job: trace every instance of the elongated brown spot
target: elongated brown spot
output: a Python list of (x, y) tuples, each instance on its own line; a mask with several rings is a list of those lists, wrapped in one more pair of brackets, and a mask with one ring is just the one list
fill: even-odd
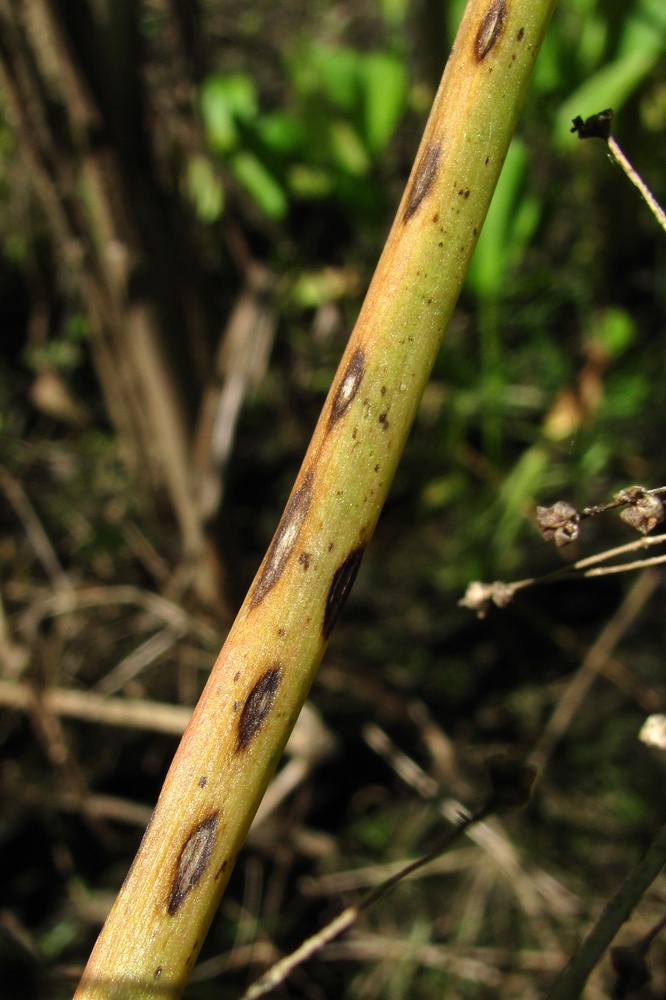
[(199, 824), (189, 836), (180, 852), (167, 906), (168, 912), (172, 917), (177, 913), (187, 895), (199, 881), (209, 861), (215, 837), (219, 811), (215, 811)]
[(502, 32), (506, 18), (507, 12), (506, 0), (494, 0), (481, 23), (475, 39), (475, 55), (478, 62), (482, 61), (495, 45)]
[(277, 663), (259, 678), (248, 697), (239, 720), (237, 740), (237, 751), (244, 750), (262, 727), (274, 704), (281, 679), (282, 671), (282, 665)]
[(308, 470), (302, 484), (289, 501), (267, 554), (263, 568), (250, 598), (250, 607), (257, 606), (279, 579), (294, 548), (298, 535), (311, 503), (313, 474)]
[(365, 548), (365, 546), (360, 546), (352, 551), (335, 572), (327, 597), (322, 628), (323, 637), (327, 640), (332, 632), (348, 597), (356, 577)]
[(356, 348), (339, 383), (334, 396), (329, 419), (329, 429), (342, 417), (355, 397), (357, 393), (365, 372), (365, 355), (362, 349)]
[(426, 148), (419, 163), (415, 177), (410, 190), (407, 204), (403, 217), (403, 223), (408, 222), (415, 214), (433, 185), (437, 175), (441, 146), (437, 143), (431, 143)]

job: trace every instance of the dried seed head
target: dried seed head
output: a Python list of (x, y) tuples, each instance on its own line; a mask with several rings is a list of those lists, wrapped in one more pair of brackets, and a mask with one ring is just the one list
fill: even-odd
[(479, 581), (473, 581), (468, 586), (464, 597), (458, 601), (458, 606), (468, 608), (476, 612), (479, 619), (483, 619), (487, 613), (491, 601), (498, 607), (502, 608), (509, 604), (516, 592), (516, 586), (502, 581), (496, 581), (491, 584), (485, 584)]
[[(620, 518), (645, 536), (664, 520), (665, 513), (663, 503), (659, 497), (643, 492), (642, 495), (628, 501), (631, 505), (621, 512)], [(631, 490), (639, 489), (635, 487)], [(627, 493), (630, 491), (622, 491)]]
[(649, 716), (645, 721), (639, 733), (639, 739), (647, 745), (657, 747), (661, 749), (666, 749), (666, 715), (660, 713), (656, 713)]
[(536, 516), (537, 524), (545, 541), (554, 541), (559, 548), (565, 546), (578, 539), (580, 516), (575, 508), (569, 503), (562, 501), (558, 501), (550, 507), (537, 507)]

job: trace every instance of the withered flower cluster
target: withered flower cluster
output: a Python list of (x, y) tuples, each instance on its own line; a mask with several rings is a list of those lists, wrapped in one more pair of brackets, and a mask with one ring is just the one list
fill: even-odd
[(650, 533), (665, 518), (664, 503), (657, 494), (664, 491), (662, 487), (657, 490), (649, 490), (641, 486), (631, 486), (618, 492), (609, 503), (587, 508), (580, 511), (565, 501), (558, 501), (549, 507), (536, 507), (536, 522), (545, 541), (553, 541), (559, 547), (567, 546), (578, 538), (581, 520), (623, 506), (620, 516), (622, 520), (643, 535)]

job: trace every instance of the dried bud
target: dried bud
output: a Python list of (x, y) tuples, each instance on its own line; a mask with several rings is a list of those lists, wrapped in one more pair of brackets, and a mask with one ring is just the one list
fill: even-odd
[(487, 612), (491, 601), (498, 607), (505, 607), (513, 599), (516, 589), (515, 585), (509, 584), (502, 581), (497, 581), (491, 584), (485, 584), (479, 581), (473, 581), (468, 586), (464, 597), (458, 602), (458, 606), (468, 608), (476, 612), (478, 618), (483, 619)]
[(661, 749), (666, 749), (666, 715), (658, 713), (649, 716), (645, 721), (639, 733), (639, 739), (647, 745), (657, 747)]
[(638, 485), (634, 485), (620, 490), (614, 497), (615, 500), (621, 503), (634, 504), (645, 497), (649, 492), (645, 487)]
[(479, 581), (474, 581), (468, 585), (464, 598), (459, 599), (458, 606), (465, 607), (476, 612), (478, 618), (483, 619), (487, 612), (492, 596), (492, 587)]
[[(645, 536), (664, 520), (664, 505), (660, 498), (649, 493), (643, 492), (634, 499), (625, 498), (632, 505), (621, 511), (620, 518), (624, 521)], [(625, 500), (624, 494), (628, 494), (629, 490), (623, 492), (621, 499)], [(632, 491), (640, 488), (632, 487)]]
[(537, 524), (545, 541), (554, 541), (559, 548), (571, 543), (578, 537), (580, 517), (576, 509), (569, 503), (562, 501), (558, 501), (550, 507), (537, 507), (536, 516)]

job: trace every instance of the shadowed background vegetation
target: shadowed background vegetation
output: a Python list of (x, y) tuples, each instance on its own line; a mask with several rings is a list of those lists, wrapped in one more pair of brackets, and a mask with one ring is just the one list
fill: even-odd
[[(0, 972), (7, 997), (69, 997), (111, 900), (130, 865), (186, 718), (276, 526), (395, 210), (463, 6), (459, 3), (284, 3), (0, 1), (0, 497), (0, 701)], [(634, 537), (611, 515), (586, 524), (580, 542), (562, 554), (543, 544), (532, 515), (537, 503), (594, 504), (628, 484), (663, 485), (665, 236), (599, 144), (570, 135), (571, 118), (614, 107), (616, 137), (663, 204), (666, 193), (666, 11), (661, 0), (563, 0), (555, 15), (485, 229), (388, 502), (312, 693), (313, 714), (281, 773), (286, 790), (250, 837), (186, 995), (194, 1000), (238, 996), (251, 975), (302, 940), (391, 864), (430, 846), (451, 798), (473, 808), (484, 795), (484, 761), (497, 752), (539, 760), (543, 772), (531, 805), (463, 843), (425, 875), (397, 889), (275, 995), (320, 998), (539, 997), (606, 899), (664, 821), (664, 756), (636, 738), (646, 713), (666, 710), (661, 576), (571, 582), (535, 589), (480, 621), (456, 604), (470, 581), (531, 576)], [(664, 879), (656, 882), (625, 934), (634, 941), (663, 915)], [(655, 943), (645, 998), (666, 993), (666, 952)], [(588, 998), (608, 996), (612, 973), (604, 966), (588, 985)], [(585, 659), (601, 635), (601, 655)]]

